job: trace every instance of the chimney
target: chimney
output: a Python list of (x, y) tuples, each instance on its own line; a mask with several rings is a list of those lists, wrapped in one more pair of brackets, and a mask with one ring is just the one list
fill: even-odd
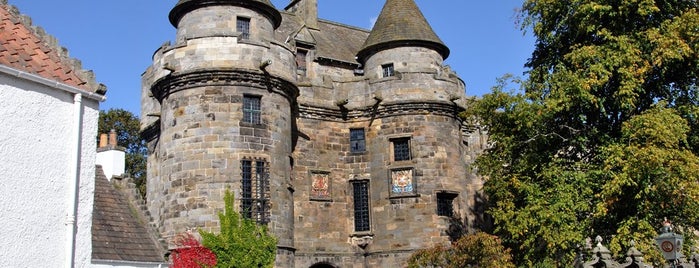
[(125, 148), (118, 146), (116, 131), (112, 129), (109, 134), (100, 134), (99, 147), (97, 150), (96, 164), (101, 165), (106, 177), (110, 180), (114, 177), (123, 177), (125, 173)]
[(318, 0), (292, 0), (290, 4), (285, 8), (285, 10), (295, 14), (300, 17), (308, 28), (318, 30)]

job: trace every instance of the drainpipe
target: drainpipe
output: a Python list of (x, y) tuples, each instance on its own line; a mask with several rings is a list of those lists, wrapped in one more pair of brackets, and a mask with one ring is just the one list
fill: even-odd
[(66, 258), (64, 267), (73, 267), (76, 248), (75, 242), (76, 238), (76, 214), (78, 207), (77, 194), (80, 182), (80, 159), (82, 139), (82, 94), (78, 93), (74, 95), (73, 110), (73, 120), (71, 143), (71, 152), (69, 164), (69, 173), (70, 171), (68, 186), (68, 213), (66, 219), (66, 234), (67, 238), (66, 242), (65, 251)]

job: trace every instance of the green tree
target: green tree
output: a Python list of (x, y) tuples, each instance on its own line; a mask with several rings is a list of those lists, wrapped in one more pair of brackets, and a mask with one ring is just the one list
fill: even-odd
[(238, 212), (233, 209), (234, 195), (227, 190), (224, 197), (225, 208), (223, 212), (218, 215), (220, 223), (220, 233), (217, 234), (199, 230), (203, 239), (202, 244), (213, 251), (216, 255), (217, 263), (216, 267), (233, 268), (262, 267), (273, 267), (276, 255), (276, 248), (277, 240), (273, 235), (268, 232), (267, 227), (258, 225), (252, 220), (241, 216)]
[[(140, 137), (140, 121), (138, 117), (127, 110), (119, 109), (111, 109), (107, 111), (100, 111), (98, 125), (98, 135), (104, 133), (109, 133), (113, 128), (117, 135), (117, 144), (125, 148), (125, 171), (134, 181), (142, 196), (145, 198), (146, 188), (146, 162), (148, 150), (145, 140)], [(96, 138), (99, 140), (99, 136)]]
[[(531, 70), (526, 81), (503, 78), (492, 92), (473, 102), (464, 116), (475, 118), (488, 127), (492, 147), (477, 160), (479, 172), (487, 178), (484, 189), (490, 200), (489, 212), (495, 220), (495, 232), (512, 251), (517, 265), (529, 267), (566, 266), (571, 264), (577, 247), (587, 237), (601, 235), (611, 242), (610, 249), (618, 254), (633, 237), (642, 249), (650, 249), (651, 240), (664, 216), (686, 230), (698, 225), (699, 213), (695, 205), (698, 167), (695, 162), (699, 149), (699, 96), (697, 81), (699, 68), (699, 2), (693, 1), (630, 0), (525, 0), (520, 17), (524, 29), (531, 30), (537, 39), (535, 49), (527, 65)], [(508, 91), (514, 84), (522, 87)]]
[(474, 267), (484, 267), (515, 268), (509, 250), (503, 247), (499, 239), (495, 236), (480, 232), (478, 233), (466, 235), (459, 239), (449, 247), (438, 245), (431, 248), (419, 250), (412, 254), (408, 262), (408, 268), (433, 267), (451, 268)]

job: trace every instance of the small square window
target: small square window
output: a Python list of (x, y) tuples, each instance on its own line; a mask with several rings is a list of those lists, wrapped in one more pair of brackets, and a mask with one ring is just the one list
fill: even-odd
[(395, 76), (394, 66), (391, 62), (390, 64), (386, 64), (382, 65), (382, 69), (383, 77), (390, 77)]
[(261, 120), (261, 97), (257, 96), (244, 96), (243, 101), (243, 122), (247, 123), (256, 124), (260, 124)]
[(365, 134), (365, 130), (363, 129), (350, 129), (350, 144), (351, 150), (349, 150), (353, 153), (360, 153), (365, 151), (366, 149)]
[(251, 22), (250, 18), (240, 17), (237, 18), (236, 30), (240, 33), (239, 38), (244, 40), (248, 40), (250, 37), (250, 22)]
[(454, 201), (457, 196), (457, 194), (453, 193), (447, 193), (443, 192), (441, 193), (437, 193), (437, 214), (438, 216), (442, 216), (453, 217), (454, 215)]
[(396, 161), (406, 161), (411, 159), (410, 140), (410, 138), (397, 138), (399, 139), (395, 139), (391, 140), (393, 149), (393, 160)]

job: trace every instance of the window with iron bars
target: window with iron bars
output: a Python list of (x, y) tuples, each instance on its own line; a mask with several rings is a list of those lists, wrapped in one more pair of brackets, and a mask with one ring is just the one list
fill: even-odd
[(241, 203), (241, 212), (244, 217), (254, 220), (260, 224), (267, 224), (270, 219), (270, 196), (269, 173), (268, 163), (263, 160), (253, 160), (245, 159), (241, 161), (242, 192)]
[(438, 216), (442, 216), (453, 217), (454, 215), (454, 200), (456, 199), (457, 195), (458, 194), (452, 193), (440, 192), (442, 193), (437, 193), (437, 214)]
[(403, 161), (410, 160), (411, 158), (410, 142), (410, 138), (396, 138), (398, 139), (393, 139), (391, 140), (393, 148), (393, 155), (394, 161)]
[(353, 188), (354, 208), (354, 218), (355, 232), (363, 232), (370, 231), (369, 206), (368, 185), (368, 181), (352, 181)]
[(240, 33), (239, 38), (244, 40), (248, 40), (250, 37), (250, 22), (251, 22), (250, 18), (240, 17), (237, 18), (236, 28), (239, 33)]
[(391, 62), (390, 64), (386, 64), (382, 65), (382, 73), (384, 78), (389, 77), (395, 76), (395, 73), (394, 66)]

